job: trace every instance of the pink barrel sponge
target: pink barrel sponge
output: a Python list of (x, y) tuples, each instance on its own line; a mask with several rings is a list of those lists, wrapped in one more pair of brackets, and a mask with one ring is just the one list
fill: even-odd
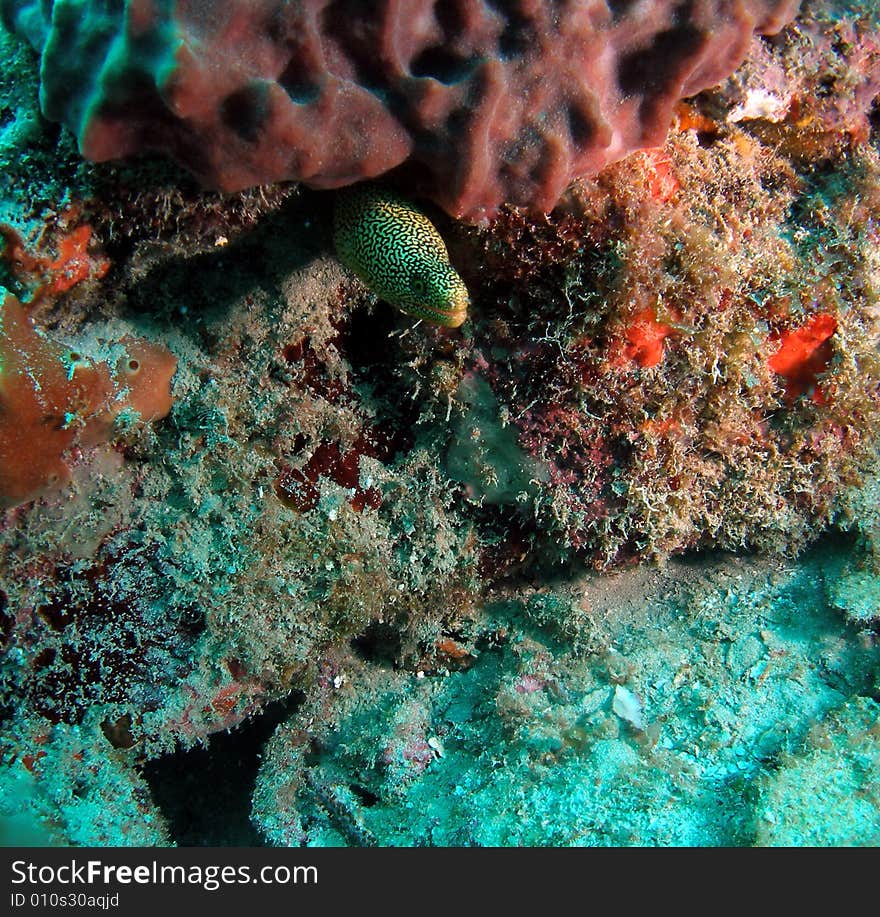
[(430, 197), (452, 215), (474, 221), (493, 215), (503, 202), (547, 212), (569, 182), (637, 149), (662, 143), (676, 101), (719, 82), (739, 65), (754, 32), (775, 33), (796, 13), (798, 0), (378, 0), (214, 0), (130, 0), (115, 5), (97, 0), (0, 0), (3, 21), (41, 51), (41, 100), (46, 117), (66, 123), (76, 133), (84, 156), (100, 161), (151, 149), (166, 152), (190, 169), (205, 185), (229, 191), (290, 178), (317, 188), (333, 188), (392, 172), (399, 185)]

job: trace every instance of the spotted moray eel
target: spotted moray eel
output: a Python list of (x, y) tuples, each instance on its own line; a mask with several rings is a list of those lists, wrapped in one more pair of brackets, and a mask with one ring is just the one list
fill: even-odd
[(334, 215), (334, 240), (339, 259), (359, 277), (377, 296), (412, 316), (450, 328), (459, 327), (466, 320), (469, 297), (465, 284), (450, 262), (446, 246), (438, 231), (422, 211), (390, 189), (373, 183), (363, 183), (337, 191)]

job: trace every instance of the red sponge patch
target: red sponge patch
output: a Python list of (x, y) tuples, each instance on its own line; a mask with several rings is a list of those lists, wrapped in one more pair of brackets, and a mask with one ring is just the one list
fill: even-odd
[[(797, 329), (781, 333), (776, 339), (779, 343), (779, 348), (768, 360), (769, 368), (785, 379), (785, 400), (790, 403), (816, 385), (818, 375), (826, 370), (832, 354), (832, 346), (830, 339), (837, 329), (837, 321), (832, 315), (820, 313), (810, 317), (804, 325)], [(819, 388), (814, 388), (813, 400), (820, 404), (824, 401), (824, 396)]]

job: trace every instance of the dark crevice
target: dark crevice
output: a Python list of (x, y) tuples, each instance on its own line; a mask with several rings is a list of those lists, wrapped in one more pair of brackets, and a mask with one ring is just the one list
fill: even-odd
[(298, 56), (294, 55), (283, 72), (278, 78), (278, 82), (293, 102), (300, 105), (306, 105), (316, 100), (320, 94), (320, 86), (309, 67)]
[(872, 139), (876, 141), (880, 132), (880, 96), (874, 102), (869, 113), (869, 120)]
[(400, 656), (402, 647), (402, 639), (398, 629), (385, 622), (373, 621), (360, 635), (351, 641), (351, 646), (362, 659), (383, 667), (395, 667)]
[(8, 647), (10, 642), (15, 623), (15, 618), (11, 611), (8, 610), (8, 601), (6, 593), (0, 588), (0, 654)]
[(618, 21), (626, 16), (638, 0), (606, 0), (609, 9), (615, 21)]
[(376, 7), (374, 17), (367, 15), (370, 4), (365, 5), (364, 0), (333, 0), (321, 11), (321, 32), (326, 42), (335, 44), (341, 54), (355, 68), (355, 82), (371, 91), (381, 91), (387, 89), (388, 82), (380, 56), (375, 51), (381, 44), (377, 32), (383, 16)]
[(234, 846), (257, 847), (265, 844), (250, 820), (251, 801), (264, 745), (279, 724), (290, 716), (303, 699), (298, 691), (287, 698), (267, 704), (261, 714), (247, 721), (234, 731), (212, 735), (208, 744), (186, 750), (178, 749), (146, 763), (142, 770), (157, 805), (168, 822), (172, 841), (179, 846), (198, 846), (221, 847)]
[(373, 427), (386, 441), (386, 460), (392, 461), (399, 455), (409, 452), (415, 442), (413, 433), (419, 411), (419, 403), (408, 397), (401, 380), (396, 371), (396, 363), (388, 357), (393, 345), (390, 335), (399, 324), (399, 313), (393, 306), (383, 303), (370, 312), (365, 308), (353, 311), (340, 336), (339, 349), (352, 368), (354, 386), (369, 403), (374, 413)]
[[(275, 213), (265, 218), (252, 232), (232, 241), (223, 249), (197, 254), (179, 261), (161, 262), (154, 267), (131, 288), (126, 302), (130, 314), (148, 314), (154, 319), (177, 322), (177, 303), (186, 303), (189, 313), (204, 319), (213, 319), (224, 314), (247, 294), (261, 287), (266, 288), (275, 277), (280, 281), (283, 276), (308, 262), (321, 248), (321, 244), (302, 243), (301, 221), (311, 215), (307, 201), (313, 199), (311, 195), (300, 195)], [(126, 241), (122, 239), (121, 246), (107, 245), (107, 252), (110, 257), (124, 258)], [(157, 303), (170, 303), (164, 314), (157, 309)]]
[(520, 57), (529, 51), (535, 40), (535, 27), (530, 18), (522, 13), (518, 4), (511, 3), (507, 0), (490, 0), (489, 6), (495, 9), (504, 20), (503, 29), (498, 39), (498, 46), (501, 57), (506, 60)]
[(575, 146), (579, 148), (587, 146), (594, 138), (597, 132), (596, 123), (593, 117), (583, 110), (583, 107), (575, 103), (569, 102), (565, 109), (570, 135)]
[(656, 35), (649, 47), (637, 49), (621, 59), (618, 69), (618, 85), (624, 95), (642, 95), (649, 101), (664, 95), (681, 78), (683, 71), (695, 47), (705, 40), (701, 31), (689, 23), (685, 23)]
[(465, 80), (474, 70), (480, 62), (480, 58), (463, 58), (445, 47), (428, 47), (414, 58), (410, 66), (410, 73), (416, 77), (432, 78), (446, 85), (451, 85)]
[(221, 118), (226, 126), (247, 142), (255, 142), (264, 126), (269, 110), (269, 85), (262, 81), (256, 81), (228, 95), (221, 104), (220, 111)]

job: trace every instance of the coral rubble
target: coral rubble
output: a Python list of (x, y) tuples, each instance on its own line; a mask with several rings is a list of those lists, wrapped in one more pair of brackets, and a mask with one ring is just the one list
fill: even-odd
[[(314, 711), (306, 708), (269, 741), (254, 793), (254, 819), (272, 843), (417, 845), (515, 846), (878, 844), (880, 799), (868, 776), (878, 763), (877, 703), (862, 694), (876, 684), (876, 648), (848, 640), (843, 621), (808, 597), (817, 595), (813, 572), (758, 565), (750, 571), (742, 561), (661, 573), (641, 570), (622, 573), (610, 591), (596, 580), (572, 581), (560, 590), (489, 603), (484, 620), (469, 635), (477, 659), (456, 674), (376, 672), (357, 658), (346, 659), (347, 682), (337, 688), (332, 728), (312, 730), (317, 740), (305, 747), (301, 725)], [(537, 626), (529, 605), (581, 610), (581, 635), (592, 642), (588, 652), (572, 653), (564, 641)], [(337, 806), (326, 806), (326, 795), (340, 793)], [(816, 797), (829, 816), (817, 816)], [(635, 598), (647, 591), (657, 599)]]

